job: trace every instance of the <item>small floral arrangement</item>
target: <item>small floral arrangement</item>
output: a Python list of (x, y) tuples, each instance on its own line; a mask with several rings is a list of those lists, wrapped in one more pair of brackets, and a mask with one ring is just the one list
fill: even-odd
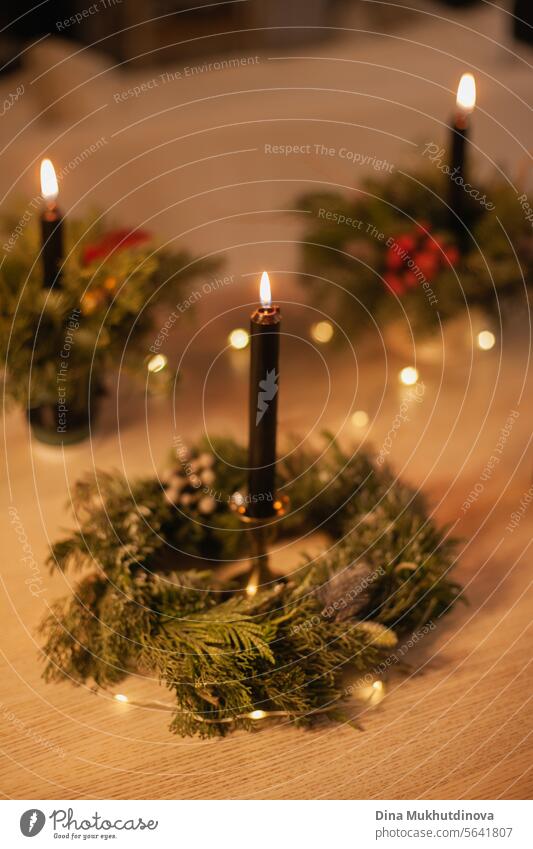
[(308, 194), (299, 199), (297, 207), (308, 212), (311, 223), (302, 240), (302, 269), (319, 296), (345, 331), (362, 328), (373, 320), (380, 324), (406, 317), (416, 330), (429, 333), (436, 326), (470, 308), (479, 307), (489, 314), (499, 315), (502, 303), (519, 297), (531, 283), (533, 267), (533, 233), (516, 192), (506, 183), (494, 180), (483, 186), (484, 196), (490, 198), (490, 205), (483, 206), (465, 197), (466, 228), (454, 221), (448, 205), (449, 183), (441, 172), (432, 170), (412, 174), (395, 172), (383, 178), (371, 178), (350, 193), (328, 192)]
[[(170, 252), (159, 248), (153, 235), (143, 230), (106, 230), (99, 217), (92, 216), (86, 220), (66, 220), (65, 256), (60, 283), (51, 289), (43, 287), (41, 268), (39, 229), (35, 220), (30, 221), (6, 254), (0, 269), (0, 346), (7, 397), (29, 410), (56, 409), (64, 397), (63, 406), (72, 414), (87, 407), (88, 400), (101, 394), (104, 374), (118, 362), (137, 372), (145, 369), (151, 339), (157, 334), (156, 312), (163, 304), (174, 305), (185, 282), (196, 276), (210, 273), (218, 263), (194, 259), (187, 251)], [(15, 232), (16, 216), (2, 221), (5, 233)]]

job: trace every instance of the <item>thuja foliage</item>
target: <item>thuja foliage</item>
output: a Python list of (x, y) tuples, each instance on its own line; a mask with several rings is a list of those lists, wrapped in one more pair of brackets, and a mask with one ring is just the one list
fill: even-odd
[(164, 304), (169, 309), (175, 304), (188, 281), (199, 275), (206, 275), (216, 267), (216, 262), (196, 259), (184, 250), (172, 251), (160, 248), (145, 231), (108, 231), (101, 216), (96, 213), (78, 220), (70, 217), (64, 221), (65, 258), (60, 282), (48, 289), (43, 286), (40, 252), (40, 231), (37, 215), (21, 228), (22, 215), (12, 214), (0, 220), (1, 238), (10, 246), (0, 267), (0, 359), (5, 371), (7, 397), (27, 407), (57, 402), (57, 376), (62, 368), (70, 387), (67, 394), (72, 404), (81, 392), (87, 398), (88, 382), (97, 394), (106, 370), (120, 365), (138, 372), (145, 369), (149, 348), (158, 332), (157, 308)]
[(434, 165), (425, 170), (370, 178), (351, 190), (314, 192), (299, 198), (298, 207), (312, 214), (306, 216), (307, 231), (303, 234), (301, 263), (307, 285), (313, 286), (315, 297), (325, 300), (345, 330), (405, 318), (419, 331), (431, 332), (436, 326), (465, 310), (477, 307), (497, 316), (503, 301), (524, 297), (533, 269), (533, 239), (530, 226), (514, 189), (499, 176), (482, 185), (474, 178), (471, 183), (485, 202), (481, 204), (464, 193), (462, 224), (449, 212), (450, 180)]
[[(446, 613), (460, 595), (460, 588), (447, 576), (453, 562), (453, 544), (428, 515), (421, 497), (364, 453), (347, 454), (328, 435), (319, 459), (301, 448), (279, 466), (280, 488), (291, 496), (291, 508), (280, 526), (280, 536), (301, 534), (319, 527), (328, 532), (332, 544), (316, 559), (305, 558), (284, 583), (262, 588), (251, 598), (236, 583), (220, 581), (214, 563), (246, 554), (247, 537), (236, 515), (228, 509), (227, 495), (244, 486), (245, 451), (231, 440), (215, 440), (216, 484), (214, 507), (208, 518), (200, 512), (201, 501), (175, 508), (158, 480), (142, 480), (132, 485), (117, 475), (100, 475), (77, 484), (73, 499), (77, 531), (52, 546), (50, 568), (81, 573), (72, 598), (56, 603), (42, 626), (46, 679), (113, 685), (134, 669), (155, 674), (176, 697), (176, 709), (170, 728), (181, 735), (223, 735), (233, 728), (252, 728), (251, 710), (280, 711), (301, 725), (341, 715), (346, 676), (372, 669), (392, 653), (399, 637)], [(193, 457), (207, 448), (201, 445), (192, 451)]]

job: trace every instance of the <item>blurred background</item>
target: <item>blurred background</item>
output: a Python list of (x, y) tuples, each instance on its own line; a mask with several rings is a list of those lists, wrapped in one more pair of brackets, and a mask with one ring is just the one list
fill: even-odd
[[(247, 49), (268, 46), (311, 43), (319, 39), (336, 37), (334, 32), (318, 31), (314, 28), (348, 26), (392, 30), (408, 26), (417, 16), (417, 10), (434, 13), (451, 14), (482, 4), (480, 0), (443, 0), (436, 2), (414, 0), (402, 8), (402, 3), (391, 5), (365, 0), (249, 0), (234, 0), (216, 3), (206, 0), (146, 0), (141, 4), (120, 0), (98, 0), (93, 5), (84, 0), (55, 0), (37, 4), (22, 0), (17, 5), (17, 15), (6, 6), (0, 14), (3, 30), (1, 45), (2, 64), (16, 59), (19, 49), (32, 39), (47, 35), (55, 35), (97, 48), (116, 60), (148, 65), (164, 59), (170, 61), (186, 56), (208, 54), (231, 49)], [(531, 42), (532, 4), (527, 0), (504, 0), (495, 4), (510, 12), (509, 29), (517, 40)], [(74, 17), (75, 25), (63, 23)]]
[[(325, 318), (299, 269), (306, 216), (295, 208), (298, 195), (321, 186), (347, 189), (373, 174), (371, 159), (382, 161), (392, 170), (420, 162), (421, 143), (446, 144), (459, 76), (468, 69), (476, 74), (478, 96), (471, 136), (477, 174), (484, 176), (497, 170), (523, 185), (530, 185), (531, 2), (430, 2), (412, 0), (405, 6), (371, 0), (232, 0), (222, 3), (118, 0), (45, 1), (37, 5), (19, 2), (16, 14), (2, 7), (0, 96), (2, 100), (0, 191), (4, 210), (39, 194), (39, 161), (49, 155), (60, 173), (60, 207), (69, 218), (95, 207), (105, 210), (111, 224), (147, 228), (169, 247), (185, 247), (200, 256), (221, 258), (233, 285), (216, 287), (181, 318), (166, 343), (165, 354), (181, 370), (176, 413), (195, 436), (205, 415), (208, 428), (246, 433), (247, 351), (223, 350), (233, 329), (247, 325), (251, 305), (257, 301), (257, 279), (263, 267), (272, 273), (274, 297), (283, 303), (287, 325), (295, 336), (285, 341), (285, 377), (293, 402), (282, 407), (282, 425), (286, 430), (307, 428), (309, 421), (340, 428), (353, 404), (370, 414), (369, 438), (380, 440), (397, 405), (396, 370), (420, 358), (428, 341), (415, 339), (390, 370), (395, 338), (389, 340), (350, 338), (366, 365), (362, 373), (347, 364), (344, 353), (312, 336), (314, 326)], [(481, 320), (479, 327), (463, 329), (460, 344), (447, 345), (445, 378), (456, 400), (439, 407), (439, 418), (425, 440), (413, 429), (404, 439), (417, 445), (421, 474), (461, 409), (465, 417), (463, 440), (478, 423), (469, 413), (490, 403), (499, 345), (477, 365), (484, 377), (472, 386), (469, 373), (456, 366), (468, 360), (474, 334), (488, 326)], [(420, 377), (441, 396), (444, 342), (438, 339)], [(265, 146), (346, 148), (358, 155), (357, 163), (337, 155), (274, 155)], [(162, 400), (147, 416), (167, 445), (176, 425)], [(310, 398), (300, 380), (302, 362), (309, 356), (328, 365), (317, 370), (315, 394)], [(135, 407), (127, 395), (121, 420), (122, 437), (135, 420)], [(465, 442), (448, 444), (448, 457), (438, 454), (445, 475), (449, 456), (459, 463)], [(521, 382), (521, 368), (513, 363), (506, 384), (509, 393)], [(141, 469), (146, 459), (135, 444), (126, 461)], [(109, 458), (116, 452), (114, 423), (108, 430)], [(500, 403), (503, 419), (511, 403), (504, 394)], [(513, 333), (506, 341), (508, 351), (521, 340)]]

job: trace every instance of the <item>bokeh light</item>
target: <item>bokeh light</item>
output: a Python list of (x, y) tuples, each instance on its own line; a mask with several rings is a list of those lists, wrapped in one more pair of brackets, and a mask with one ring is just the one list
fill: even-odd
[(363, 410), (359, 410), (354, 412), (351, 418), (352, 423), (354, 427), (359, 428), (363, 428), (367, 426), (369, 421), (369, 417), (367, 413)]
[(148, 362), (147, 367), (149, 372), (154, 374), (159, 372), (163, 370), (167, 365), (168, 361), (167, 357), (163, 354), (155, 354)]
[(496, 342), (496, 337), (490, 330), (484, 330), (479, 332), (477, 336), (477, 344), (480, 349), (485, 351), (489, 350), (493, 348)]
[(323, 344), (328, 343), (332, 338), (334, 334), (334, 328), (331, 322), (325, 320), (316, 323), (311, 326), (311, 335), (314, 341)]
[(239, 350), (245, 349), (249, 343), (249, 333), (245, 329), (241, 328), (235, 328), (229, 335), (228, 339), (230, 344), (234, 349)]
[(419, 375), (418, 370), (411, 366), (407, 366), (402, 369), (399, 374), (399, 379), (401, 383), (408, 386), (413, 385), (418, 381)]

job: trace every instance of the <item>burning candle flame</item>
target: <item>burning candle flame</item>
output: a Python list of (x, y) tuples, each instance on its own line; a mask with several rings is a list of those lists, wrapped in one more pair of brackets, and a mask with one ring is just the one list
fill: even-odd
[(54, 167), (50, 159), (44, 159), (41, 164), (40, 174), (41, 184), (41, 194), (46, 201), (53, 204), (57, 198), (58, 194), (58, 183)]
[(272, 303), (270, 282), (268, 274), (266, 271), (264, 271), (261, 278), (260, 285), (260, 299), (262, 307), (270, 307)]
[(470, 73), (464, 73), (460, 80), (457, 92), (457, 106), (463, 115), (468, 115), (474, 110), (476, 99), (476, 86), (474, 76)]

